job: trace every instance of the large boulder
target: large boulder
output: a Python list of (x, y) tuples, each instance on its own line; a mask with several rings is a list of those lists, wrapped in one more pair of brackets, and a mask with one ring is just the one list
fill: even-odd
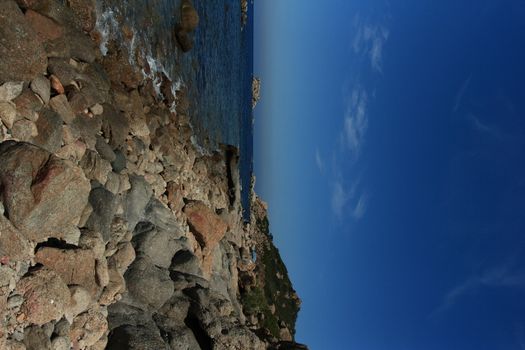
[(43, 247), (36, 252), (35, 257), (35, 261), (51, 269), (60, 275), (61, 278), (69, 285), (77, 285), (81, 286), (91, 293), (94, 297), (99, 289), (96, 276), (96, 260), (93, 251), (81, 249), (61, 249), (49, 247)]
[(167, 269), (160, 268), (154, 265), (149, 257), (143, 257), (135, 260), (125, 274), (126, 283), (129, 293), (135, 301), (147, 308), (155, 310), (159, 309), (173, 294), (174, 290), (174, 286)]
[(20, 280), (16, 288), (18, 293), (24, 297), (24, 301), (20, 308), (19, 318), (24, 320), (29, 324), (43, 325), (53, 320), (57, 320), (61, 318), (70, 302), (70, 293), (67, 286), (59, 275), (51, 269), (46, 268), (42, 268), (32, 272)]
[(125, 325), (118, 327), (111, 332), (107, 348), (109, 350), (167, 350), (169, 348), (164, 342), (158, 329), (152, 324), (146, 325), (138, 325), (140, 326)]
[(45, 72), (47, 67), (47, 57), (43, 47), (39, 41), (37, 35), (24, 17), (23, 13), (13, 0), (0, 1), (0, 29), (2, 39), (0, 46), (0, 78), (0, 82), (13, 81), (30, 81), (38, 75)]
[(36, 146), (22, 142), (7, 141), (0, 144), (0, 171), (1, 197), (9, 220), (30, 239), (36, 242), (45, 241), (48, 237), (65, 238), (71, 233), (74, 227), (78, 223), (83, 210), (87, 203), (89, 193), (91, 188), (81, 169), (70, 162), (63, 160)]
[(135, 234), (133, 240), (137, 254), (140, 256), (148, 256), (155, 265), (166, 269), (170, 267), (173, 257), (178, 250), (188, 247), (182, 241), (178, 240), (165, 230), (159, 229), (151, 224), (142, 222), (138, 224), (135, 229)]
[(211, 252), (224, 236), (228, 228), (227, 223), (211, 209), (203, 203), (199, 201), (194, 201), (187, 204), (184, 208), (184, 212), (187, 217), (188, 223), (192, 232), (204, 251)]

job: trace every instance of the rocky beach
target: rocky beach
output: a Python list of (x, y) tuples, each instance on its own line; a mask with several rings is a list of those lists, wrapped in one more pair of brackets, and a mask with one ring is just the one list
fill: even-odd
[[(107, 41), (104, 53), (99, 49), (103, 36), (96, 29), (97, 12), (94, 0), (0, 0), (0, 229), (0, 349), (54, 350), (81, 349), (305, 349), (294, 341), (295, 326), (300, 300), (293, 288), (270, 232), (266, 206), (252, 190), (250, 222), (243, 219), (239, 170), (239, 151), (235, 146), (223, 145), (211, 152), (204, 152), (195, 145), (193, 128), (188, 116), (192, 106), (183, 87), (177, 89), (167, 76), (152, 69), (146, 58), (115, 41)], [(199, 24), (199, 16), (189, 1), (182, 1), (180, 25), (174, 29), (181, 53), (193, 49), (192, 32)], [(134, 32), (123, 26), (122, 37), (132, 42)]]

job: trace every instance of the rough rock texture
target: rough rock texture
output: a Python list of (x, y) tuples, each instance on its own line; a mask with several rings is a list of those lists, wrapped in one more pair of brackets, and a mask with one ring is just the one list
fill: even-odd
[(36, 252), (35, 257), (35, 261), (53, 270), (58, 273), (65, 283), (69, 285), (78, 285), (86, 289), (94, 296), (98, 289), (95, 270), (95, 257), (93, 251), (81, 249), (62, 249), (47, 247), (43, 247)]
[(0, 24), (2, 39), (0, 46), (0, 56), (2, 59), (0, 62), (0, 82), (15, 81), (30, 81), (39, 74), (45, 72), (47, 65), (47, 58), (43, 47), (33, 29), (25, 19), (21, 10), (14, 1), (9, 0), (0, 2)]
[(223, 237), (228, 228), (227, 223), (208, 207), (201, 202), (195, 201), (196, 202), (191, 202), (184, 207), (184, 212), (187, 216), (190, 227), (197, 240), (203, 248), (211, 251)]
[(43, 241), (49, 237), (66, 238), (71, 227), (77, 224), (82, 210), (86, 205), (90, 187), (80, 168), (49, 153), (43, 149), (30, 144), (8, 141), (0, 144), (0, 181), (2, 189), (3, 204), (13, 225), (24, 232), (29, 239), (38, 242)]
[(64, 313), (66, 307), (69, 303), (70, 299), (70, 295), (69, 290), (64, 282), (58, 274), (51, 270), (46, 268), (42, 268), (35, 271), (21, 279), (17, 285), (16, 290), (24, 297), (24, 301), (21, 306), (17, 319), (29, 324), (43, 325), (50, 321), (60, 319)]
[[(0, 0), (0, 212), (0, 349), (100, 350), (105, 349), (267, 349), (293, 345), (294, 325), (299, 302), (267, 230), (266, 209), (253, 193), (252, 224), (244, 222), (241, 207), (237, 149), (228, 145), (205, 155), (192, 143), (193, 131), (188, 114), (192, 107), (185, 87), (174, 93), (172, 80), (163, 73), (155, 74), (139, 50), (132, 52), (110, 38), (105, 56), (96, 48), (102, 37), (95, 27), (95, 0)], [(184, 0), (174, 17), (181, 21), (173, 29), (183, 50), (193, 47), (193, 32), (199, 23), (199, 16), (189, 0)], [(130, 44), (135, 34), (133, 28), (123, 27), (121, 37)], [(253, 261), (252, 252), (257, 252), (258, 261)], [(132, 56), (136, 65), (128, 64)]]

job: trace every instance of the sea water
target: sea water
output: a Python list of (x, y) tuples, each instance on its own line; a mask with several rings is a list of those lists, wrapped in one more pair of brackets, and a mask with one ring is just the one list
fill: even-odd
[[(200, 17), (199, 25), (194, 34), (194, 47), (189, 53), (183, 53), (178, 49), (174, 30), (180, 19), (180, 0), (97, 0), (97, 28), (103, 35), (103, 39), (116, 39), (128, 46), (130, 53), (129, 62), (134, 63), (135, 57), (134, 53), (137, 49), (147, 60), (152, 72), (151, 77), (157, 72), (163, 72), (173, 83), (173, 92), (183, 86), (187, 87), (190, 103), (190, 117), (196, 136), (196, 143), (205, 151), (212, 151), (222, 144), (232, 145), (238, 148), (240, 152), (239, 168), (242, 188), (241, 193), (245, 220), (249, 220), (250, 188), (252, 171), (253, 147), (252, 100), (251, 89), (253, 70), (253, 3), (249, 0), (248, 21), (244, 27), (241, 23), (241, 0), (194, 0), (193, 3)], [(123, 24), (134, 32), (133, 41), (127, 42), (121, 38)], [(103, 40), (101, 50), (105, 48)]]

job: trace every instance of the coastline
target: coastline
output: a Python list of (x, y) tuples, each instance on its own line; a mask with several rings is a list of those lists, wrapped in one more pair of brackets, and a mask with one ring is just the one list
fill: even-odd
[[(0, 348), (13, 349), (183, 349), (264, 349), (293, 343), (295, 322), (300, 302), (280, 262), (278, 271), (270, 270), (263, 263), (266, 250), (278, 253), (268, 236), (270, 231), (257, 228), (267, 213), (255, 194), (250, 197), (257, 211), (250, 210), (252, 224), (245, 222), (242, 211), (238, 148), (226, 145), (206, 154), (197, 148), (189, 114), (192, 106), (184, 88), (175, 91), (173, 82), (161, 71), (156, 71), (148, 58), (128, 52), (126, 46), (108, 39), (104, 54), (98, 49), (104, 37), (96, 31), (96, 15), (94, 1), (70, 1), (68, 7), (54, 0), (44, 2), (19, 0), (0, 3), (0, 22), (6, 29), (6, 41), (11, 62), (0, 63), (0, 199), (0, 314), (3, 326), (0, 336)], [(282, 297), (291, 306), (285, 322), (269, 288), (262, 305), (247, 307), (246, 297), (253, 290), (265, 288), (263, 271), (278, 274), (286, 280)], [(132, 42), (134, 33), (122, 28), (122, 37)], [(274, 318), (270, 327), (264, 322)]]

